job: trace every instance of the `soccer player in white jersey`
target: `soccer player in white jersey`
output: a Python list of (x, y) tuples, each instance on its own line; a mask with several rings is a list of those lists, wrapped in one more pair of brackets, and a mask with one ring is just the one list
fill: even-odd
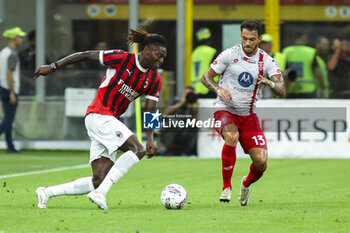
[[(216, 129), (222, 136), (225, 142), (222, 151), (222, 163), (223, 191), (220, 197), (220, 201), (225, 202), (229, 202), (231, 198), (231, 179), (236, 159), (236, 146), (239, 141), (246, 154), (249, 154), (252, 161), (249, 174), (241, 179), (241, 187), (239, 201), (242, 206), (247, 205), (250, 194), (250, 185), (258, 180), (263, 174), (267, 166), (267, 149), (266, 140), (263, 132), (260, 127), (258, 118), (254, 112), (255, 104), (258, 99), (263, 87), (266, 86), (271, 89), (274, 94), (278, 96), (285, 96), (285, 90), (283, 78), (276, 61), (257, 46), (261, 40), (262, 28), (260, 23), (254, 20), (244, 21), (241, 25), (241, 44), (235, 46), (224, 51), (216, 58), (202, 77), (202, 83), (213, 92), (217, 93), (217, 98), (215, 102), (216, 110), (214, 114), (215, 120), (221, 121), (221, 127)], [(220, 75), (219, 83), (214, 82), (214, 76)]]

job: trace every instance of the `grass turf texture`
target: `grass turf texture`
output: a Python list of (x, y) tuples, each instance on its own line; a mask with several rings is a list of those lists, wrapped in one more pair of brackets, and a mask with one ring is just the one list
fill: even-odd
[[(221, 192), (221, 163), (219, 159), (202, 159), (178, 157), (145, 159), (130, 170), (128, 174), (112, 187), (107, 196), (109, 211), (100, 210), (87, 199), (86, 195), (56, 197), (49, 200), (48, 209), (38, 209), (34, 190), (39, 186), (60, 184), (77, 178), (91, 175), (91, 167), (6, 178), (0, 178), (0, 232), (350, 232), (350, 160), (311, 159), (271, 159), (266, 173), (260, 181), (253, 185), (249, 206), (241, 207), (237, 200), (241, 177), (247, 174), (250, 163), (250, 159), (238, 159), (236, 165), (232, 182), (233, 192), (231, 203), (219, 203), (218, 199)], [(0, 152), (0, 176), (9, 174), (85, 164), (88, 160), (88, 152), (42, 151), (26, 151), (25, 153), (17, 155)], [(160, 191), (169, 183), (179, 183), (188, 191), (189, 203), (181, 210), (166, 210), (160, 202)]]

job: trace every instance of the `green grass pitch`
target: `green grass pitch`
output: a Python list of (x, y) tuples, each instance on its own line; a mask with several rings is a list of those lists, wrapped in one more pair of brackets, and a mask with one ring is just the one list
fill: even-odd
[[(350, 232), (350, 160), (342, 159), (270, 159), (266, 173), (260, 181), (253, 185), (249, 206), (241, 207), (238, 202), (240, 179), (249, 172), (250, 159), (237, 159), (232, 181), (233, 187), (232, 203), (226, 204), (218, 201), (221, 190), (221, 161), (217, 159), (202, 159), (182, 157), (159, 157), (143, 160), (130, 170), (126, 176), (113, 186), (107, 196), (107, 202), (110, 209), (106, 211), (99, 209), (89, 201), (86, 195), (56, 197), (49, 200), (48, 209), (38, 209), (34, 190), (40, 186), (58, 184), (71, 181), (77, 178), (91, 175), (91, 167), (75, 168), (67, 168), (66, 170), (29, 174), (13, 177), (3, 177), (7, 175), (87, 164), (89, 152), (59, 151), (27, 151), (18, 155), (10, 155), (0, 151), (0, 232), (146, 232), (290, 232)], [(181, 210), (169, 210), (163, 207), (160, 201), (161, 190), (169, 183), (178, 183), (188, 191), (188, 204)]]

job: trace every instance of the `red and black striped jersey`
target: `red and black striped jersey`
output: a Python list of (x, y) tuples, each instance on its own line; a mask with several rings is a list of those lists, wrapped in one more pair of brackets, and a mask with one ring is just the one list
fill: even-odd
[(146, 98), (156, 101), (158, 101), (160, 91), (162, 83), (161, 82), (161, 78), (159, 74), (156, 70), (148, 69), (144, 69), (139, 63), (137, 54), (127, 52), (120, 50), (108, 50), (106, 51), (100, 51), (99, 56), (100, 63), (107, 66), (106, 74), (101, 83), (94, 101), (90, 105), (87, 110), (86, 115), (90, 113), (97, 113), (105, 115), (112, 115), (118, 118), (126, 111), (129, 104), (135, 99), (145, 93)]

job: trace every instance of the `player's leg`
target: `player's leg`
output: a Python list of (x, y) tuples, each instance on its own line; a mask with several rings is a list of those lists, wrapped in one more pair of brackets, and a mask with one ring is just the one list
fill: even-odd
[(239, 198), (239, 201), (243, 207), (248, 204), (251, 189), (250, 186), (259, 179), (261, 178), (267, 166), (267, 150), (266, 139), (260, 127), (258, 119), (255, 114), (247, 117), (249, 118), (244, 120), (245, 122), (243, 132), (241, 132), (240, 142), (245, 152), (249, 154), (253, 162), (250, 167), (250, 171), (248, 175), (243, 177), (241, 181), (241, 190)]
[(221, 121), (221, 128), (216, 129), (222, 136), (225, 142), (222, 151), (222, 167), (223, 187), (223, 191), (220, 197), (220, 201), (225, 202), (229, 202), (231, 198), (231, 191), (232, 189), (231, 180), (236, 160), (236, 146), (238, 142), (239, 136), (238, 128), (235, 121), (234, 117), (231, 113), (224, 111), (217, 111), (214, 115), (216, 121)]
[(131, 135), (125, 142), (122, 146), (123, 148), (127, 148), (127, 151), (121, 155), (110, 169), (105, 177), (101, 183), (96, 190), (89, 193), (87, 197), (101, 208), (107, 210), (108, 208), (106, 203), (105, 196), (109, 190), (112, 186), (114, 184), (127, 173), (128, 170), (143, 158), (146, 152), (143, 147), (139, 142), (136, 137), (137, 136)]
[[(85, 119), (86, 127), (92, 142), (96, 142), (97, 147), (92, 147), (90, 153), (90, 160), (93, 166), (93, 161), (97, 159), (94, 158), (100, 158), (105, 157), (110, 160), (114, 161), (115, 154), (116, 150), (121, 149), (125, 151), (116, 161), (113, 165), (109, 164), (106, 168), (108, 172), (103, 171), (94, 166), (93, 170), (94, 172), (94, 184), (97, 189), (88, 194), (89, 199), (95, 203), (100, 207), (104, 209), (108, 209), (105, 199), (105, 196), (113, 184), (126, 174), (129, 169), (135, 164), (145, 155), (145, 151), (142, 145), (138, 141), (131, 131), (124, 124), (114, 117), (96, 114), (89, 114)], [(105, 148), (101, 155), (101, 150), (98, 148)]]
[(47, 208), (47, 205), (48, 201), (51, 197), (63, 195), (76, 195), (85, 194), (93, 190), (94, 189), (92, 181), (92, 177), (91, 176), (89, 177), (85, 177), (77, 179), (71, 182), (66, 183), (47, 187), (40, 187), (36, 189), (36, 194), (38, 198), (38, 207), (41, 208)]
[(90, 153), (90, 163), (92, 167), (93, 177), (86, 177), (75, 180), (71, 182), (66, 183), (47, 187), (40, 187), (36, 190), (36, 194), (38, 198), (38, 208), (46, 208), (48, 201), (51, 197), (63, 195), (76, 195), (85, 194), (90, 192), (94, 190), (102, 181), (110, 169), (113, 165), (113, 160), (115, 156), (115, 153), (111, 154), (108, 154), (108, 150), (96, 140), (93, 138), (91, 138)]
[(263, 174), (267, 167), (267, 150), (263, 148), (252, 148), (249, 150), (249, 154), (253, 162), (250, 166), (250, 171), (248, 175), (244, 181), (243, 182), (244, 187), (248, 187), (255, 182), (260, 179), (263, 175)]
[(251, 184), (252, 184), (261, 178), (267, 166), (267, 151), (266, 149), (258, 148), (253, 148), (248, 151), (253, 162), (250, 166), (250, 171), (248, 175), (249, 176), (244, 176), (241, 181), (241, 189), (239, 198), (239, 202), (240, 202), (242, 206), (246, 206), (248, 203), (250, 195), (251, 187), (250, 189)]
[(231, 192), (232, 188), (231, 181), (232, 176), (236, 160), (236, 144), (237, 146), (239, 136), (238, 129), (236, 125), (230, 124), (225, 127), (222, 132), (222, 136), (223, 136), (225, 143), (222, 150), (222, 167), (223, 187), (223, 191), (220, 197), (220, 201), (223, 202), (229, 202), (231, 198)]
[(126, 141), (123, 145), (124, 148), (128, 148), (128, 150), (119, 157), (109, 171), (105, 178), (96, 190), (96, 192), (100, 192), (106, 194), (114, 183), (115, 183), (122, 177), (127, 173), (127, 171), (141, 159), (145, 156), (145, 151), (143, 147), (139, 142), (136, 137), (137, 136), (131, 135)]

